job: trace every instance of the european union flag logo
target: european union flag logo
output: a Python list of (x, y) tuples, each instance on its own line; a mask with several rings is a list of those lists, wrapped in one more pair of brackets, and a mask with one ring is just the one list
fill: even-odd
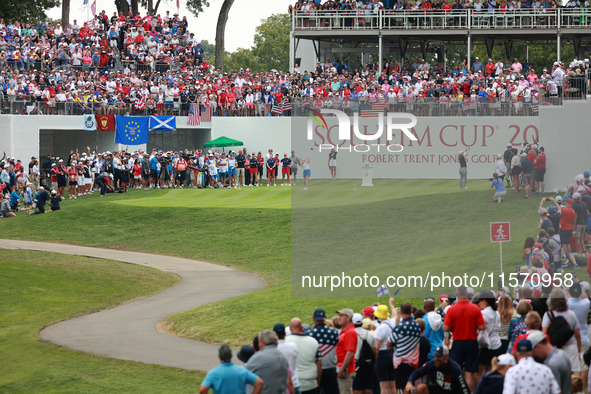
[(126, 145), (134, 145), (147, 144), (149, 139), (148, 131), (149, 117), (145, 116), (144, 117), (126, 116), (116, 116), (116, 130), (115, 143)]

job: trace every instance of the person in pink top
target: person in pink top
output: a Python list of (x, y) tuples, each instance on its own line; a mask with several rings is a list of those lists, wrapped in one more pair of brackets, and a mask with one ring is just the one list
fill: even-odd
[(517, 58), (516, 59), (515, 57), (514, 62), (511, 67), (513, 74), (520, 74), (523, 68), (521, 63), (519, 62)]
[(533, 70), (532, 68), (527, 76), (527, 80), (533, 85), (538, 78), (537, 74), (535, 74), (534, 68)]

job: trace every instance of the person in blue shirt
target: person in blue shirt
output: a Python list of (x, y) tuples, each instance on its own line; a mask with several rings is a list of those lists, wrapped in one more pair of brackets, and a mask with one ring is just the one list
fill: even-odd
[(263, 387), (264, 383), (262, 379), (247, 369), (236, 365), (231, 362), (232, 356), (232, 349), (227, 345), (222, 345), (219, 350), (220, 365), (209, 371), (202, 383), (199, 390), (200, 394), (207, 394), (211, 388), (215, 394), (246, 394), (246, 384), (253, 385), (252, 394), (259, 394)]
[(490, 188), (495, 187), (496, 192), (495, 193), (492, 200), (494, 202), (499, 202), (500, 204), (502, 197), (506, 196), (506, 190), (502, 179), (500, 179), (498, 174), (495, 172), (492, 179), (491, 178), (491, 183)]
[[(483, 72), (484, 71), (484, 67), (483, 63), (480, 62), (479, 57), (477, 57), (476, 56), (475, 61), (472, 66), (472, 70), (475, 74), (479, 72)], [(466, 75), (465, 73), (464, 75)]]
[(158, 159), (156, 155), (155, 155), (150, 159), (149, 163), (150, 169), (150, 188), (155, 188), (158, 181)]
[(14, 211), (18, 211), (20, 199), (22, 198), (22, 193), (19, 193), (19, 190), (17, 189), (10, 194), (10, 205), (12, 210)]
[(486, 104), (487, 100), (487, 93), (484, 87), (482, 85), (478, 93), (478, 102), (481, 104)]

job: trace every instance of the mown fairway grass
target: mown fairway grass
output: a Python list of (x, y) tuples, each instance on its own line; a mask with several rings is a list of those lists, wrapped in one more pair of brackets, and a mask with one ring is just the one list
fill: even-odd
[[(512, 242), (504, 245), (504, 270), (508, 275), (520, 263), (523, 240), (537, 233), (539, 199), (525, 199), (510, 192), (503, 204), (491, 203), (492, 194), (487, 181), (469, 181), (469, 190), (460, 192), (456, 180), (374, 180), (374, 188), (360, 188), (359, 181), (320, 181), (312, 181), (308, 194), (301, 190), (301, 181), (295, 189), (278, 187), (245, 188), (241, 190), (176, 190), (136, 191), (99, 198), (95, 196), (63, 201), (61, 212), (0, 221), (0, 229), (4, 237), (117, 248), (180, 256), (215, 262), (258, 274), (266, 281), (266, 287), (257, 292), (204, 306), (169, 317), (175, 334), (213, 343), (229, 343), (236, 346), (249, 342), (258, 331), (280, 321), (288, 323), (290, 318), (298, 316), (309, 322), (315, 307), (324, 307), (330, 316), (337, 308), (350, 307), (358, 310), (376, 300), (372, 299), (304, 299), (291, 297), (291, 222), (290, 197), (295, 208), (310, 208), (305, 211), (320, 227), (324, 224), (323, 217), (333, 211), (346, 217), (348, 210), (371, 206), (374, 217), (381, 214), (390, 220), (391, 225), (386, 230), (391, 238), (392, 258), (396, 265), (385, 265), (383, 269), (406, 274), (447, 271), (486, 272), (499, 270), (498, 244), (489, 243), (489, 222), (511, 220)], [(401, 290), (399, 300), (412, 295)], [(310, 254), (310, 261), (315, 262), (316, 254)], [(415, 304), (420, 305), (423, 299), (415, 299)]]
[(39, 252), (3, 250), (0, 262), (0, 362), (0, 392), (77, 392), (109, 393), (116, 392), (194, 392), (204, 374), (177, 369), (111, 359), (72, 351), (38, 341), (37, 333), (45, 325), (115, 305), (128, 300), (160, 291), (178, 282), (176, 277), (153, 269), (106, 260)]

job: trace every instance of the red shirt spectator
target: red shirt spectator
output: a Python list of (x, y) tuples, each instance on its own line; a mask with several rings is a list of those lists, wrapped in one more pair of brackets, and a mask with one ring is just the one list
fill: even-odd
[[(568, 198), (567, 201), (567, 206), (562, 208), (561, 207), (560, 230), (564, 231), (568, 231), (573, 229), (573, 224), (576, 215), (574, 210), (571, 208), (572, 203), (572, 199)], [(570, 199), (570, 204), (569, 202)]]
[(534, 161), (535, 168), (538, 169), (545, 169), (546, 167), (546, 157), (544, 152), (541, 152), (536, 158)]
[(485, 325), (480, 308), (467, 300), (459, 300), (458, 302), (449, 308), (445, 315), (444, 325), (449, 327), (453, 334), (454, 341), (463, 340), (477, 340), (477, 335), (478, 327)]
[[(353, 314), (350, 309), (344, 309), (338, 318), (348, 319), (348, 325), (343, 329), (339, 335), (339, 341), (336, 349), (337, 363), (337, 369), (340, 369), (344, 362), (346, 356), (348, 352), (353, 352), (353, 357), (347, 368), (347, 374), (354, 373), (356, 370), (354, 354), (357, 349), (357, 345), (358, 335), (356, 330), (350, 319), (351, 319)], [(350, 311), (350, 316), (343, 313)]]
[(536, 154), (534, 150), (532, 149), (528, 152), (527, 157), (531, 162), (533, 165), (534, 163), (536, 158)]

